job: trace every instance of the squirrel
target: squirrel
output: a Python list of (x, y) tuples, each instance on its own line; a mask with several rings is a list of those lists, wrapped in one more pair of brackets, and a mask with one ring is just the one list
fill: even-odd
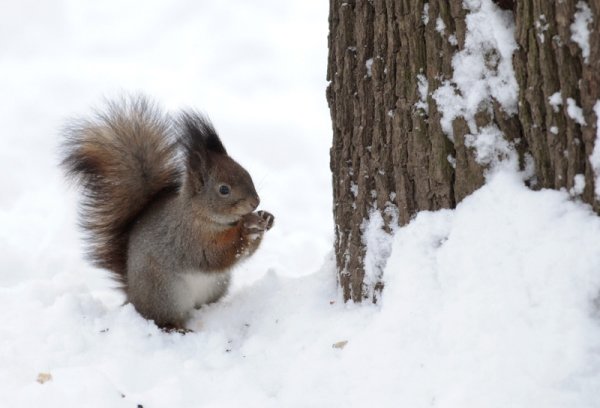
[(144, 96), (137, 96), (107, 103), (109, 107), (92, 118), (74, 121), (67, 127), (62, 164), (69, 178), (82, 186), (83, 198), (80, 207), (80, 223), (86, 234), (89, 258), (94, 265), (109, 270), (125, 292), (127, 299), (144, 318), (152, 320), (163, 330), (187, 331), (185, 324), (194, 308), (219, 300), (228, 290), (232, 267), (255, 252), (260, 244), (264, 233), (273, 226), (274, 216), (266, 211), (255, 211), (260, 201), (249, 173), (228, 155), (217, 133), (208, 118), (194, 111), (183, 111), (176, 119), (166, 115)]

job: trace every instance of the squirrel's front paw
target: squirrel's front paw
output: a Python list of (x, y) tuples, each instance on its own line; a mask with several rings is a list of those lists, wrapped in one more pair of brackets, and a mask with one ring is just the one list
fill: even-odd
[(255, 213), (266, 222), (265, 230), (267, 230), (271, 229), (274, 223), (274, 216), (270, 213), (262, 210)]
[(258, 239), (263, 235), (265, 231), (270, 229), (273, 225), (274, 217), (269, 213), (265, 211), (260, 211), (248, 214), (243, 217), (242, 221), (243, 225), (244, 235), (248, 238), (252, 240)]
[(251, 241), (261, 238), (265, 230), (266, 226), (266, 222), (260, 217), (255, 213), (251, 213), (244, 216), (242, 220), (242, 226), (243, 228), (242, 233), (245, 238)]

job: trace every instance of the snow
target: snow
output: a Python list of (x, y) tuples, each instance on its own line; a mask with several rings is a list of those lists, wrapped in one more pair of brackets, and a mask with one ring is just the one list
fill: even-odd
[(582, 126), (586, 125), (586, 123), (583, 114), (582, 108), (577, 105), (576, 101), (572, 98), (567, 98), (567, 112), (570, 118), (572, 119), (577, 123)]
[[(379, 341), (379, 349), (393, 350), (407, 357), (397, 369), (408, 394), (407, 406), (424, 406), (434, 400), (435, 406), (452, 407), (558, 407), (597, 407), (597, 390), (600, 385), (600, 328), (593, 301), (598, 297), (600, 256), (593, 243), (600, 232), (600, 221), (587, 207), (571, 201), (566, 193), (545, 190), (538, 192), (528, 191), (516, 174), (501, 172), (492, 177), (485, 186), (459, 204), (456, 210), (419, 214), (415, 220), (397, 233), (386, 271), (386, 285), (379, 324), (394, 333)], [(385, 316), (392, 308), (397, 314)]]
[(444, 35), (446, 26), (441, 17), (438, 17), (436, 20), (436, 26), (435, 28), (437, 32), (443, 35)]
[(554, 112), (559, 112), (560, 107), (563, 103), (562, 97), (560, 92), (556, 91), (558, 92), (553, 93), (548, 99), (549, 102), (552, 107)]
[(368, 58), (370, 59), (366, 60), (365, 65), (367, 71), (367, 75), (368, 77), (372, 77), (372, 72), (373, 58)]
[(537, 32), (538, 38), (539, 38), (541, 43), (544, 43), (545, 39), (545, 35), (544, 33), (549, 29), (549, 25), (544, 14), (541, 14), (537, 20), (535, 22), (535, 27)]
[(584, 190), (585, 186), (585, 176), (582, 174), (578, 174), (574, 176), (574, 182), (573, 187), (570, 189), (569, 193), (573, 196), (578, 196), (582, 194)]
[(417, 87), (419, 95), (419, 101), (416, 102), (415, 107), (422, 110), (427, 115), (429, 111), (429, 106), (427, 100), (428, 96), (428, 92), (429, 86), (427, 78), (422, 74), (417, 74)]
[(429, 22), (429, 3), (427, 2), (428, 3), (424, 3), (422, 12), (421, 19), (424, 25), (427, 25)]
[(585, 63), (588, 63), (590, 52), (589, 37), (590, 33), (588, 25), (593, 23), (593, 16), (588, 4), (584, 1), (579, 1), (576, 6), (577, 10), (573, 18), (573, 22), (570, 27), (571, 33), (571, 39), (580, 47)]
[[(0, 91), (2, 132), (0, 216), (0, 398), (5, 407), (309, 407), (597, 407), (600, 384), (600, 326), (598, 309), (600, 284), (600, 218), (565, 191), (532, 191), (523, 184), (531, 175), (532, 159), (526, 172), (518, 173), (514, 150), (495, 127), (476, 128), (468, 138), (480, 162), (487, 164), (486, 184), (452, 210), (423, 212), (392, 236), (381, 229), (381, 215), (372, 214), (365, 224), (369, 273), (383, 273), (385, 287), (377, 305), (341, 303), (332, 258), (331, 184), (328, 165), (331, 125), (324, 95), (327, 27), (327, 2), (232, 2), (148, 1), (142, 11), (137, 3), (110, 1), (95, 4), (70, 1), (54, 4), (22, 2), (4, 5), (0, 18)], [(56, 165), (59, 128), (67, 117), (85, 112), (104, 95), (113, 96), (123, 89), (144, 90), (172, 110), (182, 106), (195, 106), (211, 115), (230, 153), (250, 170), (261, 196), (261, 207), (276, 214), (276, 222), (257, 254), (234, 273), (234, 288), (224, 300), (199, 310), (188, 324), (196, 332), (185, 335), (164, 333), (138, 315), (101, 272), (84, 263), (76, 222), (76, 193), (67, 188)], [(456, 112), (470, 118), (478, 104), (494, 96), (509, 110), (517, 94), (507, 67), (514, 44), (510, 20), (488, 1), (470, 1), (465, 50), (453, 65), (455, 72), (450, 88), (461, 108)], [(496, 74), (479, 65), (493, 48), (500, 58)], [(473, 94), (466, 92), (467, 73), (475, 73)], [(454, 113), (443, 103), (445, 121)], [(468, 61), (475, 63), (474, 71), (467, 70)], [(594, 110), (600, 118), (600, 100)]]
[(475, 159), (479, 164), (486, 165), (490, 164), (494, 165), (498, 165), (500, 161), (509, 158), (516, 165), (516, 156), (514, 148), (504, 137), (503, 133), (494, 125), (489, 125), (480, 129), (477, 134), (469, 134), (465, 136), (465, 146), (475, 148)]
[(597, 100), (594, 106), (594, 112), (596, 116), (596, 137), (594, 143), (594, 147), (592, 153), (589, 158), (590, 163), (594, 173), (594, 189), (596, 197), (600, 198), (600, 100)]
[[(364, 220), (363, 225), (361, 225), (362, 239), (366, 249), (364, 260), (365, 277), (363, 281), (364, 283), (364, 292), (368, 298), (372, 299), (377, 297), (376, 288), (376, 284), (380, 282), (382, 278), (386, 263), (391, 253), (393, 237), (393, 231), (387, 233), (384, 228), (385, 224), (381, 212), (372, 209), (368, 219)], [(390, 215), (392, 220), (391, 225), (397, 225), (397, 208), (390, 204), (385, 210)]]
[(447, 161), (450, 163), (451, 167), (455, 169), (456, 167), (456, 158), (450, 154), (447, 157)]
[(458, 41), (455, 35), (453, 34), (448, 36), (448, 40), (451, 45), (456, 46), (458, 45)]
[(350, 190), (352, 194), (355, 198), (358, 196), (358, 188), (359, 188), (357, 184), (351, 181)]
[(452, 60), (453, 75), (451, 80), (447, 80), (432, 94), (442, 114), (441, 125), (444, 132), (453, 140), (452, 121), (461, 116), (466, 119), (472, 133), (477, 132), (474, 117), (477, 112), (488, 107), (492, 98), (498, 101), (506, 112), (512, 114), (516, 112), (518, 92), (518, 87), (512, 64), (512, 54), (517, 47), (514, 37), (514, 23), (510, 13), (503, 12), (490, 0), (470, 0), (463, 3), (470, 12), (466, 17), (467, 31), (463, 50), (455, 54)]
[(535, 160), (530, 153), (525, 153), (524, 158), (523, 179), (528, 182), (530, 186), (535, 187), (538, 181), (535, 172)]

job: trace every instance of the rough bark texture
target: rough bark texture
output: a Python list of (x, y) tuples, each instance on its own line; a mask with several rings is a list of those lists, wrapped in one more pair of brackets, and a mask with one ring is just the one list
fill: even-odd
[[(333, 127), (333, 145), (331, 149), (336, 237), (335, 248), (339, 282), (346, 300), (362, 301), (368, 292), (363, 281), (365, 248), (361, 226), (372, 210), (380, 211), (389, 225), (393, 218), (386, 208), (398, 208), (398, 222), (405, 225), (417, 211), (450, 208), (483, 184), (485, 169), (475, 161), (474, 153), (465, 143), (465, 135), (471, 133), (463, 117), (453, 121), (454, 143), (443, 133), (440, 123), (441, 114), (430, 94), (452, 76), (452, 58), (464, 45), (466, 26), (462, 0), (431, 1), (425, 9), (423, 0), (330, 0), (329, 62), (327, 76), (330, 83), (327, 92)], [(529, 154), (534, 158), (536, 177), (533, 187), (572, 188), (576, 174), (585, 174), (585, 189), (582, 198), (600, 211), (600, 203), (594, 199), (593, 172), (587, 159), (592, 152), (596, 132), (593, 105), (599, 99), (600, 47), (599, 28), (600, 0), (590, 0), (588, 4), (594, 16), (590, 29), (590, 54), (588, 63), (584, 63), (580, 49), (571, 39), (570, 28), (578, 1), (519, 0), (497, 2), (504, 9), (512, 8), (516, 22), (515, 34), (519, 49), (514, 55), (513, 65), (520, 88), (518, 114), (507, 115), (494, 100), (475, 117), (478, 127), (494, 123), (515, 145), (520, 155)], [(572, 98), (583, 110), (587, 126), (581, 126), (567, 114), (566, 98)], [(428, 85), (427, 110), (419, 105), (419, 78), (424, 78)], [(548, 98), (559, 90), (564, 101), (558, 112), (553, 111)], [(438, 17), (445, 24), (443, 33), (436, 29)], [(455, 167), (449, 162), (448, 157), (455, 157)], [(448, 41), (452, 33), (458, 41)], [(549, 130), (558, 127), (557, 135)]]
[[(538, 187), (551, 188), (573, 188), (575, 174), (585, 174), (584, 201), (593, 205), (596, 212), (600, 210), (599, 202), (594, 199), (594, 177), (588, 159), (593, 149), (596, 131), (593, 106), (600, 97), (600, 31), (599, 26), (600, 0), (586, 1), (594, 16), (593, 22), (590, 26), (590, 55), (587, 63), (585, 63), (579, 46), (571, 40), (571, 26), (578, 1), (573, 0), (555, 1), (516, 1), (516, 36), (520, 49), (515, 53), (514, 64), (520, 90), (519, 119), (522, 125), (522, 134), (529, 150), (535, 160)], [(567, 98), (572, 98), (583, 111), (587, 126), (581, 126), (567, 114)], [(564, 102), (556, 112), (549, 102), (549, 97), (559, 91)], [(552, 126), (557, 128), (557, 135), (551, 131)]]

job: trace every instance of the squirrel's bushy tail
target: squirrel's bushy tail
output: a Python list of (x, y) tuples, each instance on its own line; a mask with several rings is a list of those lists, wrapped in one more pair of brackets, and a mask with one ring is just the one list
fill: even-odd
[(95, 118), (74, 123), (67, 129), (67, 139), (64, 145), (65, 154), (62, 163), (68, 174), (83, 187), (83, 198), (80, 210), (80, 222), (87, 234), (89, 256), (95, 265), (112, 271), (121, 283), (126, 284), (127, 245), (129, 231), (134, 221), (149, 204), (160, 196), (176, 192), (180, 185), (180, 170), (177, 164), (177, 146), (170, 119), (143, 97), (135, 97), (108, 104), (106, 111), (97, 114)]

